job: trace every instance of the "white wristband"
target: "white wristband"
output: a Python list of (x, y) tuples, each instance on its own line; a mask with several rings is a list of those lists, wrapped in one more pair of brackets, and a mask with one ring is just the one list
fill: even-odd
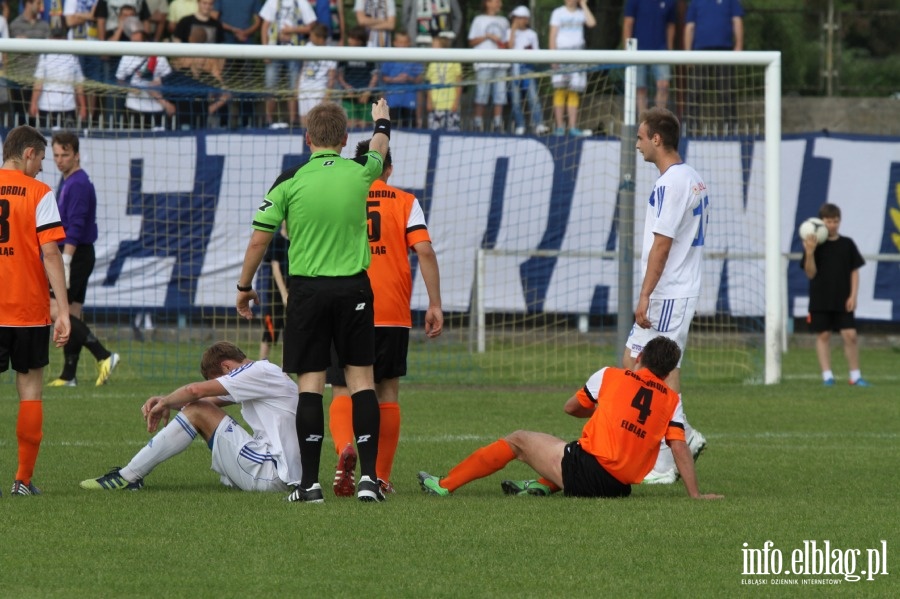
[(72, 261), (73, 257), (72, 255), (68, 254), (62, 254), (62, 260), (65, 266), (66, 265), (70, 265)]

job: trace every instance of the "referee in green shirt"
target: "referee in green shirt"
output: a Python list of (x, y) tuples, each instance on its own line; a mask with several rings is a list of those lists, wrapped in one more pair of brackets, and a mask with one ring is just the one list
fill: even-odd
[(339, 156), (348, 139), (346, 114), (340, 106), (326, 101), (310, 110), (305, 141), (313, 152), (309, 162), (282, 173), (264, 198), (252, 222), (252, 231), (237, 286), (237, 311), (243, 318), (252, 318), (250, 301), (260, 301), (251, 284), (268, 245), (284, 220), (292, 243), (288, 252), (290, 280), (284, 336), (284, 372), (298, 374), (299, 398), (296, 424), (301, 453), (302, 477), (287, 500), (322, 504), (324, 500), (318, 477), (324, 431), (323, 395), (332, 342), (344, 371), (353, 402), (353, 423), (360, 463), (360, 479), (357, 485), (357, 498), (362, 501), (384, 501), (376, 473), (376, 465), (380, 417), (373, 377), (374, 347), (373, 295), (366, 270), (370, 262), (366, 203), (370, 185), (380, 176), (390, 137), (389, 107), (383, 98), (371, 106), (375, 128), (368, 153), (354, 160)]

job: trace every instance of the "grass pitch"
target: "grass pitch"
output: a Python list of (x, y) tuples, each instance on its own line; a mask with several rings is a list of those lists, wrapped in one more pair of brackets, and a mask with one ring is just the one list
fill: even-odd
[[(326, 488), (325, 505), (288, 505), (280, 495), (242, 493), (222, 487), (210, 468), (210, 453), (201, 441), (157, 469), (140, 492), (87, 492), (77, 482), (123, 464), (148, 440), (138, 408), (148, 396), (166, 392), (194, 377), (180, 373), (169, 380), (142, 381), (126, 359), (108, 386), (95, 389), (86, 378), (79, 387), (45, 389), (45, 436), (35, 478), (44, 496), (13, 499), (8, 493), (15, 467), (15, 390), (7, 375), (0, 384), (0, 529), (4, 545), (0, 578), (0, 595), (48, 597), (245, 597), (249, 596), (528, 597), (707, 597), (804, 595), (824, 589), (833, 596), (897, 597), (900, 593), (897, 490), (900, 449), (897, 354), (889, 350), (865, 351), (861, 359), (872, 388), (821, 387), (812, 350), (793, 350), (785, 356), (786, 383), (773, 387), (686, 379), (684, 400), (690, 420), (708, 437), (709, 447), (697, 464), (701, 490), (727, 495), (721, 502), (688, 500), (681, 485), (637, 487), (627, 500), (503, 497), (498, 483), (504, 478), (532, 478), (530, 469), (515, 462), (500, 474), (472, 483), (445, 499), (422, 495), (415, 479), (418, 470), (441, 474), (474, 449), (520, 427), (575, 439), (583, 423), (562, 413), (562, 404), (588, 378), (589, 370), (568, 385), (435, 385), (413, 380), (401, 389), (402, 435), (392, 481), (399, 492), (379, 506), (331, 496), (329, 484), (335, 460), (327, 443), (320, 477)], [(845, 551), (861, 550), (857, 571), (866, 569), (866, 549), (881, 547), (886, 540), (886, 574), (852, 583), (837, 575), (745, 575), (745, 549), (760, 549), (771, 540), (789, 569), (792, 553), (809, 540)]]

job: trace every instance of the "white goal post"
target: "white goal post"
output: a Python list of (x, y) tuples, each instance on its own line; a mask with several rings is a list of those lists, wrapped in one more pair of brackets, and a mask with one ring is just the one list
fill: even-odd
[[(781, 246), (780, 184), (781, 96), (781, 52), (708, 52), (609, 50), (552, 51), (548, 50), (508, 50), (478, 51), (466, 49), (431, 49), (397, 48), (281, 46), (128, 42), (109, 42), (50, 40), (1, 39), (0, 52), (8, 53), (89, 54), (108, 56), (124, 55), (235, 59), (260, 62), (264, 59), (392, 62), (461, 62), (529, 63), (540, 65), (572, 64), (613, 66), (666, 64), (692, 66), (717, 65), (764, 68), (764, 130), (760, 132), (764, 140), (765, 256), (764, 372), (763, 380), (767, 385), (781, 381), (781, 353), (786, 319), (783, 306), (784, 282)], [(629, 283), (621, 296), (618, 314), (620, 337), (624, 318), (631, 322), (633, 305), (624, 305), (632, 287)], [(624, 103), (632, 106), (634, 78), (626, 71)], [(629, 123), (629, 110), (622, 106), (623, 136), (634, 126), (633, 112)], [(580, 248), (583, 255), (606, 255), (601, 248)], [(634, 145), (626, 136), (622, 145)], [(715, 203), (715, 189), (711, 189), (712, 199)], [(623, 177), (627, 178), (627, 169), (623, 168)], [(621, 183), (626, 187), (630, 182), (625, 180)], [(630, 263), (635, 257), (626, 255)]]

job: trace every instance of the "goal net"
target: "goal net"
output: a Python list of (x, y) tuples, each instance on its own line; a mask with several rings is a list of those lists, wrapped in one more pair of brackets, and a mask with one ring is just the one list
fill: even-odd
[[(0, 40), (7, 62), (6, 104), (0, 122), (4, 134), (16, 124), (35, 124), (49, 135), (68, 128), (80, 135), (82, 165), (94, 182), (99, 197), (97, 259), (86, 302), (86, 320), (103, 342), (123, 356), (120, 377), (194, 377), (200, 349), (214, 339), (234, 340), (255, 358), (265, 321), (244, 322), (234, 314), (234, 289), (256, 206), (281, 171), (306, 160), (299, 97), (310, 92), (316, 69), (334, 69), (335, 79), (354, 63), (368, 63), (380, 73), (358, 90), (333, 83), (326, 97), (365, 114), (368, 98), (406, 91), (412, 98), (405, 125), (395, 126), (391, 146), (395, 170), (389, 184), (413, 192), (424, 206), (440, 267), (446, 332), (437, 340), (425, 340), (420, 325), (428, 301), (420, 276), (414, 272), (413, 316), (408, 378), (425, 382), (575, 384), (599, 366), (619, 363), (640, 280), (640, 239), (647, 200), (658, 172), (634, 153), (638, 96), (653, 105), (659, 98), (683, 120), (680, 154), (703, 176), (710, 190), (709, 230), (705, 240), (704, 284), (683, 365), (683, 378), (776, 382), (780, 375), (781, 305), (778, 215), (777, 150), (765, 142), (778, 133), (778, 54), (596, 51), (494, 51), (253, 46)], [(421, 65), (416, 72), (427, 74), (429, 64), (459, 64), (457, 80), (423, 79), (390, 89), (380, 75), (386, 63)], [(428, 129), (428, 101), (459, 88), (459, 130)], [(106, 74), (76, 82), (64, 71), (37, 67), (37, 63), (65, 64), (60, 55), (74, 52), (82, 63), (112, 55)], [(480, 126), (475, 98), (478, 79), (506, 90), (501, 107), (486, 106)], [(671, 73), (667, 89), (658, 89), (652, 68), (646, 95), (635, 87), (638, 66), (667, 65)], [(372, 133), (368, 115), (363, 126), (352, 128), (344, 155)], [(61, 178), (48, 153), (40, 178), (56, 189)], [(265, 295), (274, 293), (268, 267), (262, 266), (255, 286)], [(577, 96), (556, 89), (576, 74), (586, 83)], [(489, 82), (479, 75), (477, 61), (503, 65)], [(509, 89), (520, 94), (521, 121), (511, 107)], [(146, 107), (161, 99), (175, 106), (150, 114)], [(136, 66), (133, 72), (111, 73), (115, 63)], [(284, 66), (274, 79), (265, 72), (272, 63)], [(289, 85), (292, 68), (299, 73), (299, 91)], [(163, 57), (174, 75), (158, 76)], [(33, 107), (28, 94), (39, 91), (44, 100)], [(60, 109), (69, 93), (75, 112)], [(23, 57), (35, 62), (35, 72), (20, 65)], [(280, 360), (280, 341), (270, 356)], [(143, 110), (132, 100), (143, 93)], [(533, 69), (505, 68), (528, 63)]]

